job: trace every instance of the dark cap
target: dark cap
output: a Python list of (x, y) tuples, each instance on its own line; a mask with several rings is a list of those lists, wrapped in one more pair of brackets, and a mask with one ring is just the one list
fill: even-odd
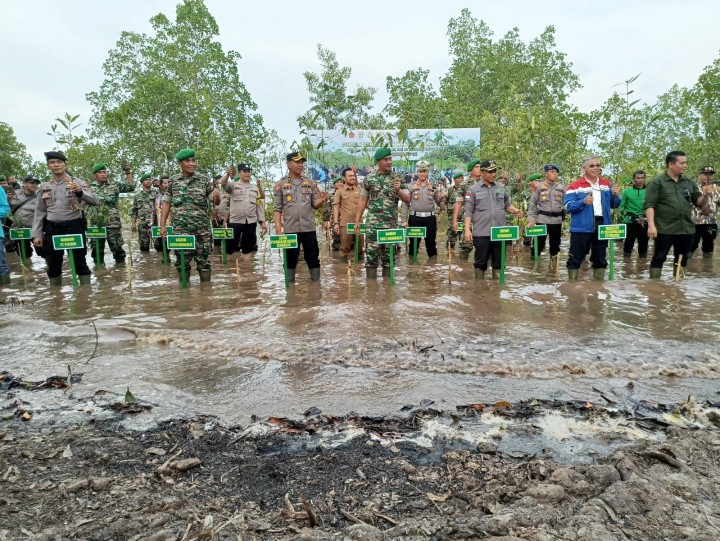
[(45, 157), (46, 157), (46, 161), (48, 161), (52, 159), (58, 159), (67, 162), (67, 158), (62, 152), (58, 151), (49, 151), (44, 153)]
[(306, 162), (307, 160), (306, 158), (301, 152), (297, 151), (298, 152), (293, 152), (286, 155), (286, 161), (301, 162)]
[(704, 167), (700, 169), (699, 173), (702, 174), (708, 174), (710, 175), (715, 174), (715, 171), (713, 167), (709, 166), (704, 166)]
[(482, 162), (481, 161), (480, 167), (481, 171), (492, 172), (493, 172), (497, 171), (497, 167), (494, 161), (492, 160), (486, 160)]
[(31, 174), (27, 176), (26, 176), (23, 181), (24, 182), (39, 184), (42, 182)]
[(557, 166), (554, 164), (545, 164), (543, 168), (544, 172), (547, 172), (554, 169), (559, 175), (560, 172), (558, 166)]
[(237, 170), (240, 171), (252, 171), (252, 168), (250, 164), (246, 163), (239, 163), (237, 166)]

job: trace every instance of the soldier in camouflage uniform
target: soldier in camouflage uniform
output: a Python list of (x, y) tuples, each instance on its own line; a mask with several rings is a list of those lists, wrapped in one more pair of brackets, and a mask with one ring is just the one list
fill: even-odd
[(454, 207), (458, 189), (464, 181), (464, 176), (462, 172), (456, 172), (453, 176), (453, 185), (448, 190), (445, 197), (445, 207), (448, 219), (447, 236), (447, 247), (454, 250), (458, 235), (453, 226)]
[(359, 234), (358, 228), (365, 208), (369, 209), (366, 220), (366, 260), (365, 264), (367, 279), (377, 278), (377, 268), (381, 257), (383, 269), (390, 268), (390, 257), (388, 244), (377, 244), (377, 230), (396, 228), (398, 224), (398, 201), (410, 203), (410, 195), (406, 185), (399, 174), (392, 171), (392, 157), (390, 148), (379, 148), (374, 155), (374, 161), (377, 165), (377, 172), (369, 174), (365, 179), (361, 191), (354, 223), (356, 228), (355, 234)]
[[(134, 191), (135, 185), (130, 167), (126, 166), (124, 170), (126, 177), (126, 182), (109, 182), (107, 168), (104, 163), (98, 163), (92, 169), (95, 179), (90, 185), (100, 204), (96, 209), (97, 213), (93, 211), (88, 213), (88, 220), (92, 226), (100, 227), (105, 226), (107, 230), (107, 239), (99, 239), (100, 255), (100, 261), (104, 261), (104, 252), (106, 240), (116, 262), (121, 263), (125, 261), (126, 254), (123, 248), (123, 239), (121, 231), (122, 227), (118, 202), (120, 193), (128, 193)], [(107, 212), (107, 217), (102, 216)]]
[(138, 231), (138, 239), (141, 251), (146, 252), (150, 251), (151, 237), (151, 228), (153, 224), (155, 211), (154, 206), (158, 194), (158, 190), (152, 187), (152, 178), (150, 174), (144, 174), (140, 177), (141, 189), (136, 194), (134, 198), (131, 213), (132, 220), (131, 227), (132, 232)]
[[(470, 178), (466, 179), (458, 188), (457, 187), (453, 212), (452, 227), (457, 235), (459, 224), (463, 224), (464, 231), (464, 224), (465, 204), (469, 196), (471, 187), (476, 183), (482, 180), (481, 177), (480, 159), (469, 162), (466, 168)], [(461, 259), (468, 259), (474, 247), (472, 241), (467, 241), (464, 233), (459, 235), (460, 255)]]
[[(165, 238), (167, 220), (172, 208), (173, 218), (173, 234), (188, 235), (195, 235), (195, 250), (185, 250), (185, 264), (186, 276), (190, 271), (191, 263), (194, 258), (200, 279), (204, 282), (210, 281), (212, 266), (210, 259), (213, 249), (213, 241), (211, 233), (211, 213), (214, 205), (219, 205), (219, 195), (214, 189), (212, 179), (196, 173), (195, 149), (187, 148), (179, 151), (175, 157), (179, 164), (182, 172), (171, 177), (164, 197), (160, 220), (160, 234)], [(176, 268), (181, 277), (181, 264), (179, 251), (176, 251)]]

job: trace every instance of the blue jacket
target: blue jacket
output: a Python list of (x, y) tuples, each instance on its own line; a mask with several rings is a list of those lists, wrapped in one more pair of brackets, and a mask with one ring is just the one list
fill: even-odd
[[(592, 186), (584, 176), (569, 184), (563, 200), (563, 206), (571, 216), (570, 233), (593, 233), (595, 229), (593, 204), (588, 205), (583, 201), (587, 195), (593, 193)], [(612, 183), (603, 177), (599, 180), (602, 203), (603, 219), (603, 225), (611, 225), (611, 209), (620, 207), (621, 201), (621, 196), (612, 194)]]
[[(7, 196), (5, 190), (0, 186), (0, 220), (4, 219), (10, 212), (10, 208)], [(2, 227), (0, 227), (0, 238), (4, 238), (4, 233)]]

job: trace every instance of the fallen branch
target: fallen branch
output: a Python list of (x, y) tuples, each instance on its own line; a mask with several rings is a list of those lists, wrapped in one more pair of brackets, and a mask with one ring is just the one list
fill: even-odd
[(657, 451), (645, 451), (637, 454), (646, 458), (655, 459), (659, 461), (663, 462), (677, 469), (682, 470), (688, 469), (686, 466), (676, 459), (664, 453)]
[(356, 517), (350, 513), (342, 509), (340, 509), (340, 513), (347, 519), (352, 522), (358, 524), (363, 524), (368, 525), (367, 523)]

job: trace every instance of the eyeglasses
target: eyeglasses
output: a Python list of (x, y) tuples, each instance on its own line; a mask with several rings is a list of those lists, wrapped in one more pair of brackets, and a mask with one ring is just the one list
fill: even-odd
[(601, 165), (599, 164), (588, 164), (587, 167), (594, 168), (601, 168)]

